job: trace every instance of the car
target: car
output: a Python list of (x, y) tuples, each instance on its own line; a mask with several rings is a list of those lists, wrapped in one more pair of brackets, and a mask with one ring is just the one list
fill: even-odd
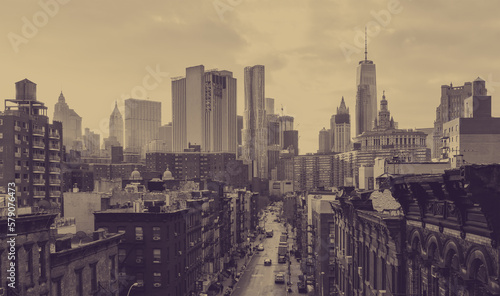
[(257, 248), (257, 251), (264, 251), (264, 247), (263, 244), (259, 244)]
[(268, 258), (267, 257), (264, 261), (264, 265), (267, 266), (273, 265), (272, 264), (272, 260)]
[(241, 272), (237, 272), (235, 276), (236, 279), (239, 279), (241, 277), (242, 273)]
[(307, 287), (305, 283), (306, 282), (299, 282), (301, 281), (297, 282), (298, 292), (301, 293), (307, 293)]
[(275, 275), (275, 283), (284, 283), (285, 281), (285, 277), (284, 273), (279, 273)]

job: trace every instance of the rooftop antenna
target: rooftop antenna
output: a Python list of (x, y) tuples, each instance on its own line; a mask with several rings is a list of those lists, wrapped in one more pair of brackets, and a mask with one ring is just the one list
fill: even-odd
[(365, 25), (365, 61), (367, 61), (367, 28)]
[(284, 116), (283, 107), (282, 103), (281, 105), (281, 110), (282, 116)]

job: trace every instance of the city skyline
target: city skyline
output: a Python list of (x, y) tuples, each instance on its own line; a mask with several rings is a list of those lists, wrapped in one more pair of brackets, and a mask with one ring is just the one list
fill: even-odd
[[(401, 128), (424, 128), (433, 126), (442, 85), (462, 85), (479, 77), (485, 80), (492, 98), (492, 116), (500, 116), (496, 93), (500, 85), (496, 54), (498, 21), (495, 15), (498, 4), (478, 0), (471, 9), (470, 4), (441, 1), (436, 3), (408, 1), (370, 1), (361, 9), (353, 4), (324, 1), (320, 3), (282, 2), (266, 3), (246, 0), (233, 5), (226, 1), (161, 4), (155, 1), (146, 7), (125, 2), (117, 9), (106, 4), (70, 2), (59, 5), (44, 25), (39, 19), (33, 23), (33, 17), (45, 11), (37, 2), (29, 6), (9, 2), (9, 9), (3, 9), (1, 34), (5, 38), (2, 44), (0, 61), (8, 71), (0, 75), (0, 94), (3, 99), (14, 97), (13, 83), (27, 78), (37, 83), (39, 98), (47, 105), (49, 115), (53, 114), (53, 108), (62, 90), (70, 106), (83, 118), (82, 129), (86, 127), (106, 138), (111, 113), (117, 100), (123, 115), (123, 100), (131, 97), (162, 102), (162, 125), (171, 121), (171, 78), (183, 74), (186, 67), (202, 64), (209, 68), (228, 69), (238, 80), (238, 115), (243, 115), (244, 102), (243, 67), (259, 64), (266, 65), (266, 95), (275, 99), (275, 108), (295, 117), (296, 128), (299, 132), (301, 153), (317, 151), (317, 132), (326, 125), (343, 95), (349, 108), (354, 111), (356, 90), (355, 79), (357, 63), (364, 58), (364, 26), (368, 35), (368, 58), (377, 64), (377, 107), (385, 88), (391, 104), (391, 112), (398, 120)], [(138, 86), (148, 90), (141, 98), (130, 94)], [(28, 23), (35, 25), (36, 33), (27, 34)], [(108, 17), (107, 11), (117, 13), (120, 17)], [(217, 8), (217, 3), (225, 4), (227, 9)], [(204, 51), (193, 50), (203, 43)], [(99, 102), (99, 109), (93, 106)]]

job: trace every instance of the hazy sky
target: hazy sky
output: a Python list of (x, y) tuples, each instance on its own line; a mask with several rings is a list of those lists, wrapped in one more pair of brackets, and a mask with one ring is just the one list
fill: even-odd
[[(243, 115), (243, 67), (260, 64), (266, 66), (266, 97), (276, 98), (276, 112), (283, 105), (285, 114), (294, 116), (300, 139), (300, 154), (318, 150), (318, 131), (329, 124), (329, 120), (344, 95), (353, 122), (355, 107), (355, 77), (357, 62), (363, 58), (363, 30), (368, 25), (368, 57), (377, 65), (377, 84), (379, 100), (385, 88), (391, 114), (401, 128), (432, 127), (440, 97), (440, 86), (451, 82), (458, 86), (479, 76), (486, 80), (488, 91), (493, 97), (494, 115), (500, 116), (500, 31), (500, 2), (488, 0), (463, 1), (409, 0), (332, 1), (326, 0), (162, 0), (148, 1), (114, 0), (44, 0), (40, 1), (2, 0), (0, 6), (0, 98), (13, 98), (15, 94), (14, 82), (27, 78), (38, 84), (38, 100), (45, 102), (51, 118), (61, 88), (70, 107), (83, 117), (83, 125), (106, 137), (108, 122), (115, 100), (123, 106), (123, 99), (133, 96), (162, 102), (162, 123), (171, 122), (171, 77), (184, 76), (186, 67), (202, 64), (208, 69), (214, 68), (231, 70), (238, 81), (238, 113)], [(149, 73), (161, 72), (154, 77)]]

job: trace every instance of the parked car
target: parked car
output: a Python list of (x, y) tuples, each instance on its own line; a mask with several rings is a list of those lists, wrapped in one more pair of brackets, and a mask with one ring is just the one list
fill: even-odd
[(264, 251), (264, 247), (263, 244), (259, 244), (257, 248), (257, 251)]
[(284, 283), (285, 281), (285, 275), (283, 273), (279, 273), (275, 275), (275, 283)]
[(264, 261), (264, 265), (267, 266), (273, 265), (272, 264), (272, 260), (268, 258), (267, 257)]

